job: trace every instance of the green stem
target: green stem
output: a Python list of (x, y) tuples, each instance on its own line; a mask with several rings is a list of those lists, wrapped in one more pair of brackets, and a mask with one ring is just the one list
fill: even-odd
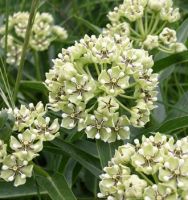
[(145, 37), (145, 32), (143, 24), (143, 21), (141, 17), (140, 20), (139, 18), (137, 22), (138, 28), (138, 29), (140, 32), (143, 38)]
[(15, 86), (13, 97), (14, 101), (16, 101), (17, 96), (20, 84), (20, 83), (22, 76), (23, 70), (25, 59), (26, 54), (28, 45), (31, 32), (33, 23), (34, 23), (34, 21), (39, 1), (40, 0), (33, 0), (31, 5), (30, 14), (27, 27), (26, 32), (26, 33), (23, 46), (21, 57), (20, 64), (18, 68), (18, 70)]
[(173, 51), (166, 47), (162, 45), (159, 45), (159, 50), (170, 54), (171, 53), (173, 53)]
[(90, 71), (88, 66), (85, 66), (85, 70), (88, 75), (92, 78), (93, 78), (93, 77)]
[(141, 172), (137, 171), (137, 172), (141, 177), (145, 179), (148, 184), (149, 185), (153, 185), (153, 183), (146, 175)]
[(120, 94), (118, 95), (126, 99), (136, 99), (136, 98), (132, 96), (128, 96), (123, 94)]
[(152, 29), (153, 24), (155, 19), (155, 13), (152, 13), (152, 15), (150, 19), (148, 30), (147, 34), (149, 34), (151, 29)]
[(116, 98), (117, 103), (125, 110), (130, 113), (131, 113), (131, 110), (129, 109), (125, 106)]
[(140, 34), (136, 32), (133, 28), (130, 27), (130, 29), (132, 33), (133, 34), (140, 38), (142, 36)]
[(154, 180), (156, 184), (159, 182), (157, 175), (158, 174), (154, 174), (152, 175)]
[(148, 18), (147, 9), (146, 7), (144, 20), (144, 25), (145, 33), (148, 33)]
[(159, 16), (157, 15), (154, 23), (150, 32), (148, 33), (153, 34), (155, 32), (160, 20)]
[(35, 51), (33, 52), (35, 64), (36, 74), (36, 76), (38, 81), (41, 81), (42, 79), (40, 68), (40, 64), (38, 52)]
[(7, 47), (8, 33), (9, 18), (9, 8), (8, 10), (9, 6), (8, 2), (10, 1), (6, 0), (6, 9), (5, 7), (6, 11), (6, 18), (5, 33), (5, 51), (4, 49), (5, 53), (5, 67), (6, 69), (6, 65), (7, 53)]
[(97, 64), (96, 63), (94, 64), (98, 77), (100, 74), (100, 72)]
[(125, 89), (127, 89), (133, 87), (138, 83), (135, 82), (131, 84)]
[(155, 33), (157, 36), (160, 32), (161, 34), (161, 32), (164, 28), (166, 26), (167, 22), (165, 21), (160, 28), (160, 29), (155, 32)]

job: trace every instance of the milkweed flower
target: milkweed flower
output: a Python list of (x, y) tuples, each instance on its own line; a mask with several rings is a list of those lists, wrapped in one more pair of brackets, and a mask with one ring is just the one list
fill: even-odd
[[(0, 162), (2, 165), (0, 172), (0, 177), (6, 181), (10, 182), (14, 181), (14, 186), (18, 186), (26, 183), (26, 178), (32, 176), (33, 165), (32, 161), (35, 157), (39, 156), (39, 152), (43, 150), (43, 141), (50, 141), (54, 139), (59, 135), (59, 124), (56, 118), (53, 122), (46, 114), (46, 109), (40, 101), (35, 107), (31, 102), (28, 106), (22, 105), (18, 108), (11, 109), (7, 110), (8, 114), (14, 117), (14, 124), (11, 137), (8, 144), (5, 144), (3, 140), (0, 140)], [(7, 145), (9, 148), (9, 153), (7, 150)]]
[(135, 139), (133, 144), (128, 143), (122, 146), (119, 146), (115, 153), (114, 157), (109, 161), (108, 166), (103, 169), (104, 173), (100, 176), (101, 180), (99, 184), (100, 190), (98, 197), (101, 198), (117, 200), (122, 199), (139, 199), (150, 200), (167, 199), (168, 200), (187, 199), (188, 184), (187, 186), (188, 176), (187, 170), (188, 168), (187, 158), (188, 159), (187, 149), (188, 141), (187, 137), (183, 138), (180, 140), (175, 141), (173, 137), (166, 136), (159, 133), (156, 133), (148, 137), (143, 136), (141, 141)]
[[(41, 13), (37, 12), (36, 15), (31, 32), (31, 34), (29, 42), (29, 50), (42, 51), (47, 50), (52, 42), (55, 41), (61, 41), (65, 40), (68, 36), (67, 31), (62, 27), (58, 25), (55, 25), (55, 23), (52, 15), (48, 13)], [(21, 57), (23, 42), (23, 40), (25, 37), (27, 27), (29, 18), (29, 12), (18, 12), (16, 13), (15, 13), (11, 16), (9, 16), (8, 39), (7, 46), (7, 58), (6, 62), (12, 65), (19, 65)], [(3, 24), (0, 28), (1, 44), (4, 49), (5, 47), (5, 42), (4, 38), (5, 32), (5, 25)]]
[(27, 161), (24, 160), (24, 161), (19, 160), (16, 156), (12, 155), (9, 155), (4, 159), (1, 172), (0, 177), (4, 179), (5, 181), (10, 182), (14, 181), (14, 186), (18, 186), (26, 183), (26, 177), (31, 177), (32, 175), (33, 165), (29, 165)]
[(174, 8), (173, 1), (171, 0), (140, 0), (124, 0), (122, 4), (114, 8), (114, 10), (109, 12), (108, 16), (110, 23), (106, 25), (106, 28), (104, 28), (103, 33), (105, 35), (109, 35), (114, 36), (115, 34), (119, 34), (125, 37), (129, 37), (132, 42), (134, 47), (140, 47), (145, 49), (149, 51), (156, 49), (169, 53), (179, 52), (184, 51), (188, 48), (182, 43), (179, 43), (176, 37), (176, 32), (173, 28), (173, 23), (180, 19), (180, 15), (179, 8)]
[[(145, 50), (139, 49), (133, 49), (128, 38), (125, 39), (118, 34), (114, 37), (101, 35), (99, 37), (86, 35), (81, 40), (74, 45), (66, 49), (62, 49), (62, 53), (58, 54), (58, 58), (53, 60), (54, 66), (46, 75), (45, 83), (49, 91), (49, 108), (62, 115), (62, 120), (61, 127), (68, 129), (78, 128), (76, 130), (85, 132), (88, 138), (97, 139), (101, 139), (106, 142), (112, 142), (123, 139), (128, 139), (130, 134), (130, 126), (143, 127), (149, 121), (150, 111), (156, 107), (154, 103), (157, 99), (157, 93), (156, 89), (158, 82), (158, 75), (153, 73), (151, 68), (153, 65), (153, 59)], [(123, 45), (121, 45), (118, 41), (124, 41)]]

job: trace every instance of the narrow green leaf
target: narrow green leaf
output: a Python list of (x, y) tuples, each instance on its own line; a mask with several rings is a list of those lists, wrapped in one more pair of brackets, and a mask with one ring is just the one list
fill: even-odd
[(47, 150), (51, 151), (55, 150), (57, 154), (58, 153), (62, 153), (62, 152), (66, 153), (71, 157), (81, 164), (82, 166), (88, 170), (93, 174), (98, 177), (102, 172), (101, 169), (99, 160), (86, 152), (80, 149), (74, 145), (64, 141), (58, 138), (56, 138), (52, 143), (59, 148), (50, 147), (44, 148)]
[(188, 115), (186, 116), (180, 117), (165, 121), (156, 131), (155, 129), (155, 132), (158, 131), (162, 133), (166, 133), (169, 132), (182, 128), (188, 127)]
[[(4, 181), (1, 181), (0, 184), (0, 199), (10, 199), (21, 198), (26, 199), (23, 197), (36, 196), (37, 196), (37, 190), (36, 185), (33, 179), (28, 179), (26, 183), (26, 184), (23, 185), (18, 187), (14, 187), (12, 183), (8, 183)], [(47, 194), (47, 191), (45, 189), (41, 189), (40, 192), (41, 195)]]
[(185, 43), (188, 37), (188, 18), (186, 19), (185, 19), (178, 29), (177, 32), (177, 37), (179, 42)]
[(21, 81), (20, 87), (22, 88), (20, 89), (30, 89), (42, 92), (46, 94), (47, 94), (48, 90), (47, 89), (43, 83), (39, 81)]
[(166, 120), (169, 119), (167, 120), (171, 119), (184, 116), (188, 115), (188, 106), (187, 108), (188, 102), (188, 92), (187, 92), (185, 93), (184, 93), (182, 97), (179, 100), (172, 108), (170, 112), (169, 111), (167, 118), (166, 116)]
[(9, 138), (12, 133), (12, 129), (14, 124), (14, 120), (13, 116), (9, 114), (4, 110), (3, 109), (0, 113), (0, 139), (4, 140), (5, 142), (9, 140)]
[(104, 142), (100, 140), (97, 140), (96, 143), (97, 147), (100, 160), (101, 166), (103, 169), (106, 165), (107, 167), (108, 161), (110, 161), (111, 157), (112, 157), (111, 152), (110, 146), (109, 144)]
[(114, 156), (115, 150), (115, 149), (119, 148), (117, 147), (123, 144), (123, 142), (121, 141), (119, 141), (111, 143), (106, 143), (100, 140), (97, 140), (96, 143), (99, 156), (100, 160), (101, 166), (103, 169), (106, 165), (107, 167), (108, 161), (110, 161), (113, 156)]
[(183, 51), (185, 52), (178, 53), (174, 55), (175, 54), (173, 54), (169, 56), (156, 61), (153, 67), (154, 72), (158, 72), (172, 65), (177, 64), (188, 62), (188, 51)]
[(73, 193), (71, 189), (69, 187), (63, 175), (59, 173), (56, 173), (52, 175), (48, 174), (48, 173), (38, 166), (35, 166), (34, 168), (36, 172), (37, 176), (36, 177), (37, 181), (41, 188), (45, 189), (48, 193), (49, 195), (52, 200), (76, 200), (76, 198)]
[(87, 27), (94, 32), (94, 33), (99, 34), (101, 33), (101, 29), (87, 20), (82, 18), (83, 17), (74, 16), (75, 18), (81, 22)]

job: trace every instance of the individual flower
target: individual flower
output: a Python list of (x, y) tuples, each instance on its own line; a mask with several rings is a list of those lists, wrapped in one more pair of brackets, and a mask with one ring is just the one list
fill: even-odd
[(123, 184), (122, 179), (123, 178), (127, 178), (127, 180), (130, 176), (130, 170), (129, 168), (122, 165), (114, 165), (106, 167), (105, 166), (104, 171), (105, 173), (100, 176), (101, 180), (102, 179), (100, 183), (99, 184), (100, 189), (101, 193), (98, 194), (99, 199), (100, 198), (103, 198), (109, 195), (113, 197), (114, 195), (120, 198), (123, 195), (119, 194), (118, 193), (118, 188), (122, 187), (121, 191), (124, 191), (125, 187)]
[(61, 41), (66, 39), (68, 36), (67, 31), (62, 27), (55, 25), (52, 27), (52, 32), (55, 37), (59, 40)]
[(127, 75), (117, 66), (107, 70), (103, 70), (99, 76), (99, 81), (101, 84), (101, 88), (108, 94), (113, 96), (117, 96), (120, 93), (124, 93), (124, 89), (129, 86), (129, 76), (125, 76)]
[(43, 12), (45, 13), (37, 13), (35, 19), (35, 21), (33, 25), (33, 29), (32, 27), (33, 32), (39, 35), (46, 35), (50, 34), (52, 26), (54, 22), (53, 17), (51, 14), (47, 13)]
[(112, 130), (110, 138), (107, 140), (110, 142), (115, 142), (117, 140), (122, 140), (129, 139), (130, 137), (130, 127), (129, 129), (130, 122), (126, 115), (125, 117), (124, 115), (120, 116), (118, 115), (120, 114), (116, 113), (114, 115), (113, 113), (112, 120), (112, 128), (111, 128)]
[(70, 81), (66, 81), (65, 84), (65, 90), (66, 92), (69, 96), (69, 101), (73, 103), (82, 102), (80, 101), (88, 102), (94, 95), (93, 90), (95, 90), (95, 81), (91, 79), (86, 75), (78, 75), (76, 76), (71, 78)]
[(144, 142), (137, 151), (131, 158), (133, 166), (135, 167), (137, 171), (142, 171), (146, 174), (154, 174), (158, 171), (160, 166), (161, 166), (161, 162), (163, 161), (163, 157), (162, 157), (161, 153), (156, 146), (154, 146), (149, 142)]
[(177, 31), (168, 28), (164, 28), (162, 32), (160, 33), (159, 38), (163, 43), (168, 45), (172, 43), (175, 43), (177, 41), (176, 32)]
[(159, 46), (159, 41), (157, 40), (159, 40), (157, 35), (147, 35), (147, 37), (145, 41), (144, 40), (143, 45), (146, 49), (151, 50)]
[(92, 48), (91, 47), (91, 52), (88, 53), (88, 57), (90, 57), (93, 61), (100, 64), (101, 63), (108, 63), (115, 59), (117, 56), (119, 51), (113, 41), (111, 37), (103, 37), (101, 34)]
[(36, 119), (35, 120), (33, 124), (35, 125), (31, 128), (31, 133), (35, 134), (37, 139), (44, 141), (50, 141), (52, 140), (59, 135), (58, 129), (59, 131), (59, 126), (58, 119), (55, 119), (51, 124), (50, 122), (50, 118), (48, 117), (44, 117), (40, 116)]
[(160, 183), (157, 185), (155, 185), (155, 184), (146, 188), (144, 192), (144, 200), (156, 200), (160, 199), (171, 200), (176, 200), (178, 199), (177, 192), (175, 190), (168, 186), (164, 184)]
[(10, 182), (14, 181), (14, 186), (18, 187), (17, 186), (25, 184), (26, 180), (26, 177), (31, 177), (32, 175), (33, 165), (29, 165), (28, 162), (29, 161), (23, 161), (19, 160), (16, 156), (12, 155), (8, 155), (4, 160), (3, 162), (2, 169), (0, 175), (1, 178), (8, 182)]
[(70, 103), (67, 104), (69, 105), (64, 105), (64, 107), (62, 109), (63, 112), (62, 117), (62, 122), (61, 126), (67, 129), (71, 129), (78, 125), (78, 131), (80, 131), (84, 128), (85, 114), (84, 112), (85, 106), (83, 103), (78, 106), (74, 104)]
[(14, 27), (16, 34), (21, 37), (24, 38), (25, 36), (26, 31), (29, 18), (29, 13), (27, 12), (16, 12), (18, 13), (14, 13), (11, 19), (12, 21), (12, 23)]
[(112, 162), (116, 164), (130, 163), (132, 155), (134, 155), (135, 151), (135, 149), (134, 145), (128, 143), (126, 144), (117, 148), (119, 149), (115, 151), (115, 154), (113, 158), (112, 157)]
[(31, 126), (31, 125), (34, 121), (35, 118), (39, 116), (43, 116), (45, 113), (44, 107), (42, 103), (40, 101), (35, 107), (31, 102), (28, 107), (24, 105), (21, 105), (20, 108), (17, 108), (17, 107), (12, 110), (12, 109), (9, 110), (10, 114), (11, 112), (15, 118), (15, 122), (13, 130), (15, 131), (19, 131), (19, 132)]
[(167, 183), (167, 181), (170, 187), (176, 188), (176, 187), (184, 189), (188, 189), (187, 185), (188, 181), (188, 175), (187, 171), (188, 165), (188, 158), (184, 159), (179, 159), (175, 157), (169, 157), (165, 159), (164, 167), (159, 170), (159, 179), (164, 182)]
[(105, 97), (100, 97), (96, 100), (98, 100), (98, 107), (97, 109), (100, 114), (100, 112), (102, 113), (106, 113), (108, 116), (108, 114), (111, 115), (117, 110), (119, 109), (119, 104), (118, 104), (113, 96), (103, 96)]
[(88, 115), (86, 119), (86, 127), (85, 131), (87, 135), (88, 138), (93, 138), (100, 139), (100, 138), (105, 141), (107, 141), (110, 136), (112, 131), (109, 125), (112, 123), (111, 118), (108, 117), (101, 114), (97, 112), (95, 112), (94, 115)]
[(29, 129), (27, 129), (22, 133), (18, 134), (18, 139), (11, 135), (10, 144), (11, 149), (15, 151), (13, 154), (21, 160), (25, 160), (30, 161), (35, 157), (38, 156), (38, 152), (42, 151), (43, 145), (41, 140), (36, 141), (36, 135), (32, 133)]
[(125, 195), (124, 195), (127, 199), (131, 199), (135, 198), (136, 199), (142, 198), (143, 194), (143, 192), (146, 186), (147, 186), (147, 182), (144, 180), (139, 178), (138, 176), (133, 174), (134, 175), (131, 175), (128, 179), (123, 182), (125, 186)]

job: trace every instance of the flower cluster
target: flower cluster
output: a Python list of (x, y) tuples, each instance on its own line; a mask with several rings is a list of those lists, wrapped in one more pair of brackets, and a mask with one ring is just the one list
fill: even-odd
[(46, 79), (45, 83), (49, 91), (49, 106), (52, 110), (62, 113), (62, 121), (61, 126), (67, 129), (72, 129), (76, 127), (78, 131), (84, 131), (88, 138), (97, 139), (101, 139), (106, 142), (113, 142), (117, 140), (129, 138), (129, 126), (139, 127), (143, 127), (149, 120), (150, 111), (155, 107), (154, 103), (157, 99), (156, 87), (158, 82), (158, 75), (153, 73), (151, 68), (153, 64), (152, 58), (145, 50), (139, 49), (133, 49), (128, 38), (117, 35), (114, 37), (100, 35), (99, 37), (93, 36), (86, 36), (74, 45), (63, 50), (54, 61), (54, 67), (46, 75)]
[(118, 34), (129, 37), (133, 42), (136, 47), (141, 47), (145, 49), (150, 50), (157, 48), (162, 51), (169, 53), (180, 52), (186, 50), (185, 44), (178, 42), (176, 35), (176, 31), (170, 28), (174, 22), (179, 21), (180, 17), (179, 9), (173, 7), (173, 0), (124, 0), (124, 2), (117, 7), (114, 8), (114, 10), (109, 12), (108, 15), (110, 22), (103, 31), (103, 34), (108, 35), (113, 35)]
[(31, 177), (33, 168), (32, 160), (40, 154), (38, 154), (43, 148), (43, 141), (50, 141), (54, 139), (58, 134), (59, 126), (57, 118), (51, 123), (49, 117), (45, 117), (46, 111), (43, 105), (40, 101), (35, 107), (31, 102), (27, 108), (25, 105), (21, 105), (20, 109), (17, 108), (8, 110), (8, 113), (12, 114), (15, 119), (15, 123), (13, 129), (13, 133), (11, 137), (10, 136), (10, 141), (9, 146), (11, 150), (11, 153), (7, 153), (7, 145), (0, 139), (0, 162), (2, 165), (0, 173), (1, 178), (8, 182), (14, 181), (14, 186), (18, 186), (24, 184), (26, 181), (26, 177)]
[(129, 200), (133, 199), (156, 200), (169, 200), (188, 199), (188, 137), (183, 138), (180, 140), (175, 141), (173, 137), (168, 137), (159, 133), (157, 133), (147, 138), (143, 135), (141, 143), (137, 138), (134, 142), (134, 145), (128, 143), (119, 147), (114, 156), (109, 163), (107, 167), (104, 168), (104, 174), (100, 175), (101, 180), (99, 184), (100, 190), (98, 197), (110, 200), (121, 200), (125, 199)]
[[(39, 11), (36, 15), (34, 23), (32, 29), (32, 31), (29, 42), (29, 48), (34, 50), (37, 51), (43, 51), (49, 48), (50, 43), (56, 40), (61, 41), (65, 40), (67, 38), (67, 34), (66, 30), (62, 27), (57, 25), (54, 25), (54, 20), (52, 15), (48, 13), (39, 13)], [(25, 37), (27, 26), (29, 18), (29, 12), (18, 12), (9, 17), (8, 37), (7, 42), (7, 63), (12, 64), (18, 65), (20, 62), (21, 55), (23, 43), (23, 41)], [(0, 26), (1, 43), (2, 47), (5, 48), (5, 25)]]

